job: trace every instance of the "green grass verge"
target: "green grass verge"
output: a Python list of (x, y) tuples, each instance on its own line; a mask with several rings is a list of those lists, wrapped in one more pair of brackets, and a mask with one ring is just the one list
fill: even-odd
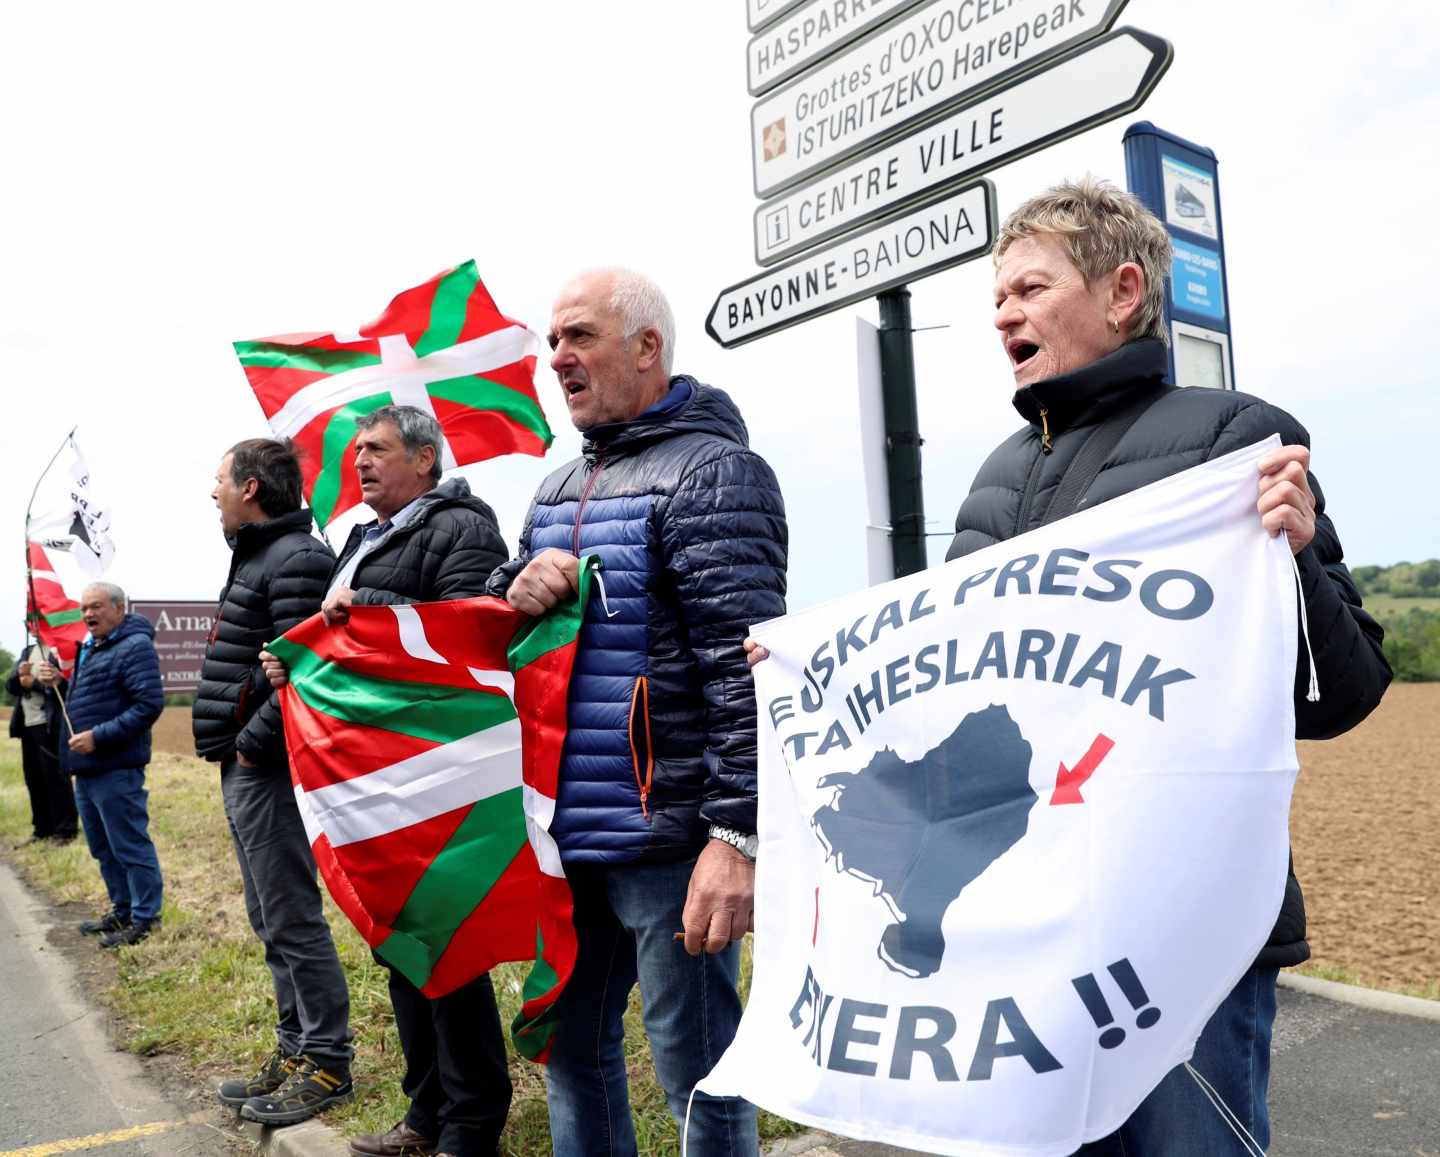
[(1379, 982), (1374, 978), (1338, 965), (1305, 963), (1294, 969), (1300, 974), (1360, 987), (1379, 989), (1424, 999), (1440, 1001), (1440, 979), (1421, 985)]
[[(139, 1054), (173, 1054), (203, 1082), (253, 1069), (273, 1047), (274, 1006), (269, 974), (244, 912), (240, 878), (224, 819), (215, 766), (172, 755), (157, 755), (148, 772), (152, 829), (167, 885), (162, 930), (142, 946), (118, 952), (118, 980), (106, 996), (120, 1025), (120, 1046)], [(327, 912), (350, 987), (357, 1096), (353, 1103), (326, 1114), (326, 1121), (348, 1135), (385, 1131), (403, 1116), (407, 1105), (398, 1087), (403, 1066), (389, 1001), (385, 970), (374, 963), (364, 942), (327, 898)], [(64, 847), (42, 844), (5, 852), (38, 890), (54, 901), (85, 903), (99, 913), (108, 905), (94, 863), (81, 840)], [(635, 994), (626, 1021), (627, 1067), (640, 1152), (649, 1156), (679, 1152), (677, 1132), (653, 1072)], [(551, 1152), (542, 1069), (512, 1054), (510, 1069), (516, 1092), (503, 1144), (509, 1157), (538, 1157)], [(8, 739), (0, 750), (0, 846), (8, 847), (30, 835), (29, 805), (20, 770), (18, 744)], [(526, 965), (504, 965), (492, 974), (504, 1024), (518, 1011)], [(762, 1112), (761, 1135), (767, 1141), (804, 1131), (797, 1125)], [(747, 940), (742, 966), (744, 986), (748, 989), (750, 958)]]

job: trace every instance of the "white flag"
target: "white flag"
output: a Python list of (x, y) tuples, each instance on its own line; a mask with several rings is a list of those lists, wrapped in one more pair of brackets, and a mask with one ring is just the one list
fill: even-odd
[(87, 577), (97, 578), (107, 569), (113, 558), (115, 548), (110, 536), (110, 511), (91, 491), (90, 471), (73, 436), (68, 445), (74, 456), (69, 468), (70, 477), (65, 506), (27, 522), (27, 537), (49, 549), (69, 552)]
[(755, 669), (760, 721), (760, 800), (754, 979), (737, 1039), (701, 1087), (837, 1133), (943, 1154), (1060, 1157), (1118, 1128), (1171, 1068), (1190, 1057), (1200, 1030), (1264, 945), (1279, 910), (1287, 871), (1289, 802), (1297, 768), (1292, 700), (1297, 642), (1295, 577), (1286, 541), (1266, 535), (1255, 510), (1259, 461), (1275, 438), (948, 564), (753, 629), (772, 657)]

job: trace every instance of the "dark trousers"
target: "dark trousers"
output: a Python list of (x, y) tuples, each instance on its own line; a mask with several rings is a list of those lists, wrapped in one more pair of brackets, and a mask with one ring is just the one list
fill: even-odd
[(456, 1157), (495, 1157), (512, 1098), (504, 1041), (491, 982), (486, 974), (451, 993), (432, 1001), (397, 971), (390, 968), (389, 988), (406, 1067), (401, 1089), (412, 1101), (405, 1121), (412, 1129), (437, 1142), (438, 1151)]
[[(30, 801), (34, 838), (41, 839), (52, 837), (73, 838), (78, 834), (78, 816), (69, 776), (61, 770), (54, 744), (56, 737), (46, 724), (22, 728), (20, 733), (23, 775)], [(24, 708), (17, 703), (13, 710), (20, 711)]]
[(242, 875), (248, 918), (262, 945), (272, 978), (278, 1012), (277, 1043), (285, 1055), (305, 1054), (330, 1073), (348, 1073), (352, 1057), (348, 988), (323, 911), (312, 852), (300, 816), (286, 768), (245, 768), (230, 760), (221, 764), (221, 787), (225, 810)]

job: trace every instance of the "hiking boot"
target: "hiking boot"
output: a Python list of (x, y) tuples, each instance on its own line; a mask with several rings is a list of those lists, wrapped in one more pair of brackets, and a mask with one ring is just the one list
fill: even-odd
[(410, 1127), (406, 1121), (402, 1120), (386, 1133), (359, 1135), (351, 1139), (349, 1146), (350, 1157), (434, 1157), (436, 1142)]
[(293, 1058), (294, 1064), (284, 1083), (271, 1094), (253, 1097), (246, 1101), (240, 1109), (240, 1115), (245, 1119), (272, 1126), (296, 1124), (307, 1120), (330, 1106), (350, 1099), (353, 1094), (353, 1086), (348, 1072), (332, 1073), (321, 1068), (310, 1058), (302, 1055)]
[(223, 1104), (238, 1109), (251, 1098), (268, 1095), (279, 1089), (299, 1062), (297, 1057), (284, 1055), (277, 1047), (254, 1075), (247, 1079), (241, 1078), (226, 1080), (219, 1085), (216, 1093)]
[(152, 920), (139, 920), (133, 921), (118, 929), (103, 935), (98, 946), (102, 949), (107, 949), (138, 944), (160, 927), (160, 920), (157, 918)]
[(128, 914), (123, 916), (112, 910), (100, 918), (83, 922), (78, 926), (78, 930), (84, 935), (97, 935), (117, 932), (129, 926), (131, 922)]

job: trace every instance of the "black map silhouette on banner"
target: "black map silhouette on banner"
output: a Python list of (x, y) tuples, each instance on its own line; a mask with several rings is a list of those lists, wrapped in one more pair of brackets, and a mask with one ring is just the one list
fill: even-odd
[(837, 870), (873, 883), (896, 919), (883, 933), (877, 954), (892, 970), (910, 977), (927, 977), (939, 968), (945, 947), (941, 924), (948, 906), (1003, 853), (1024, 837), (1037, 796), (1028, 781), (1032, 750), (1003, 704), (966, 715), (954, 732), (916, 762), (907, 762), (888, 748), (877, 754), (861, 772), (824, 775), (817, 786), (838, 788), (832, 803), (815, 811), (811, 823)]

